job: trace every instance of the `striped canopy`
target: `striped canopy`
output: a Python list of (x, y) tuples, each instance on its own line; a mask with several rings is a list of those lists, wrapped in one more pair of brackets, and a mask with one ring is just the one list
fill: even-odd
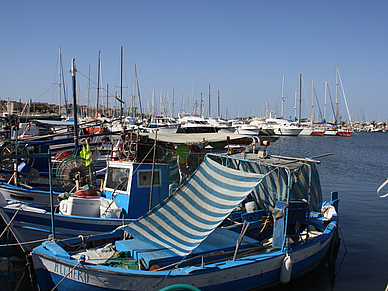
[(162, 249), (166, 249), (177, 255), (182, 256), (189, 254), (195, 248), (207, 237), (260, 182), (264, 176), (263, 174), (251, 173), (229, 168), (219, 164), (206, 156), (205, 159), (192, 176), (171, 196), (138, 220), (125, 226), (124, 229), (135, 238), (145, 238), (158, 248)]
[[(288, 160), (284, 165), (267, 162), (243, 160), (229, 157), (222, 157), (220, 163), (227, 164), (231, 167), (243, 171), (255, 173), (260, 173), (266, 176), (263, 180), (252, 192), (252, 196), (261, 209), (266, 209), (271, 212), (275, 206), (276, 201), (286, 200), (288, 195), (287, 192), (290, 187), (289, 200), (299, 200), (306, 199), (309, 203), (311, 211), (320, 211), (322, 204), (322, 194), (320, 181), (318, 171), (315, 163), (306, 161), (302, 162), (298, 161), (291, 163)], [(288, 180), (291, 174), (290, 181)]]

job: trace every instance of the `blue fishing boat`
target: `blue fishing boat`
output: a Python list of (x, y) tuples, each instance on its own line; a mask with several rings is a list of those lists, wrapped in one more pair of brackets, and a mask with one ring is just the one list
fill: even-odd
[[(130, 161), (108, 161), (106, 173), (101, 192), (98, 196), (94, 188), (80, 189), (69, 197), (63, 197), (57, 206), (54, 215), (55, 232), (56, 238), (63, 238), (81, 235), (92, 235), (111, 231), (122, 224), (138, 218), (167, 198), (175, 184), (179, 182), (178, 166), (175, 159), (175, 163), (146, 163)], [(49, 206), (17, 200), (5, 200), (0, 186), (0, 196), (3, 200), (0, 204), (0, 213), (7, 224), (11, 225), (20, 242), (26, 243), (26, 249), (30, 250), (43, 240), (47, 239), (52, 232), (52, 213)], [(49, 196), (49, 192), (26, 189), (27, 193), (24, 198), (41, 192), (41, 195)], [(14, 186), (16, 193), (20, 193), (20, 187)], [(57, 193), (59, 198), (64, 193)], [(6, 186), (9, 190), (11, 185)], [(36, 242), (31, 244), (27, 242)]]
[(169, 197), (142, 217), (118, 228), (110, 233), (87, 237), (83, 236), (59, 241), (47, 241), (33, 250), (32, 255), (40, 290), (158, 290), (174, 284), (188, 284), (203, 290), (245, 290), (285, 283), (315, 268), (338, 239), (338, 192), (333, 192), (330, 202), (323, 203), (318, 173), (313, 159), (284, 159), (245, 154), (238, 157), (208, 154), (193, 175)]

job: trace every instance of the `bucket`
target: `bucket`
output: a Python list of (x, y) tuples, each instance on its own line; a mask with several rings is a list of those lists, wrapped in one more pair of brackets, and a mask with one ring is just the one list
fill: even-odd
[(107, 207), (102, 205), (100, 205), (100, 217), (109, 218), (120, 218), (122, 210), (122, 208), (121, 207), (115, 208), (111, 208), (111, 207), (107, 209)]
[(245, 209), (247, 213), (256, 211), (257, 209), (258, 211), (257, 205), (255, 201), (251, 201), (246, 203), (245, 204)]

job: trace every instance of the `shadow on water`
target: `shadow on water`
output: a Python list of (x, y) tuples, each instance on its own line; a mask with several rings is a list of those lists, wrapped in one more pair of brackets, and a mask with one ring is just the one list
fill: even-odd
[(340, 242), (331, 245), (328, 252), (324, 258), (317, 267), (308, 273), (296, 279), (295, 279), (284, 285), (279, 286), (273, 289), (277, 291), (307, 291), (311, 290), (318, 291), (328, 291), (335, 290), (335, 280), (341, 266), (344, 256), (337, 258), (338, 254), (339, 254)]
[[(11, 230), (6, 230), (0, 239), (0, 291), (20, 291), (29, 290), (33, 291), (38, 290), (34, 278), (34, 272), (30, 255), (25, 255), (25, 254), (13, 236)], [(0, 216), (0, 227), (1, 233), (5, 228), (5, 224), (2, 218)]]

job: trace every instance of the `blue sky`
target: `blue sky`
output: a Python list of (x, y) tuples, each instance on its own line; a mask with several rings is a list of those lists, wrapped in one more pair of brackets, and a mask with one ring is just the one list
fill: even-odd
[[(97, 80), (98, 52), (101, 51), (102, 87), (112, 93), (120, 90), (120, 51), (122, 45), (124, 50), (124, 99), (128, 102), (133, 89), (134, 63), (138, 69), (140, 93), (144, 105), (145, 94), (151, 106), (151, 92), (155, 89), (155, 101), (158, 111), (160, 94), (166, 92), (171, 104), (174, 87), (175, 115), (182, 107), (182, 100), (185, 99), (185, 110), (189, 111), (188, 103), (193, 99), (199, 102), (201, 91), (207, 103), (210, 84), (211, 115), (217, 117), (217, 96), (219, 90), (222, 117), (260, 116), (265, 113), (266, 101), (271, 109), (281, 115), (282, 76), (285, 75), (284, 102), (284, 113), (285, 117), (294, 116), (295, 90), (299, 90), (299, 75), (303, 76), (302, 101), (302, 115), (308, 117), (312, 98), (312, 78), (322, 115), (324, 110), (324, 87), (327, 79), (331, 96), (335, 103), (335, 72), (338, 65), (352, 120), (388, 120), (388, 44), (387, 21), (388, 2), (383, 1), (129, 1), (3, 1), (0, 16), (2, 39), (0, 45), (1, 68), (0, 73), (0, 99), (25, 100), (29, 98), (38, 102), (58, 103), (58, 85), (54, 85), (58, 78), (58, 51), (61, 46), (64, 70), (68, 72), (73, 56), (77, 65), (80, 103), (85, 103), (87, 79), (90, 70), (91, 82), (90, 97), (95, 103)], [(339, 86), (339, 108), (344, 120), (348, 119), (341, 87)], [(332, 114), (329, 96), (326, 116), (331, 120)], [(68, 73), (64, 79), (71, 93), (71, 79)], [(318, 112), (317, 100), (314, 100), (315, 119)]]

